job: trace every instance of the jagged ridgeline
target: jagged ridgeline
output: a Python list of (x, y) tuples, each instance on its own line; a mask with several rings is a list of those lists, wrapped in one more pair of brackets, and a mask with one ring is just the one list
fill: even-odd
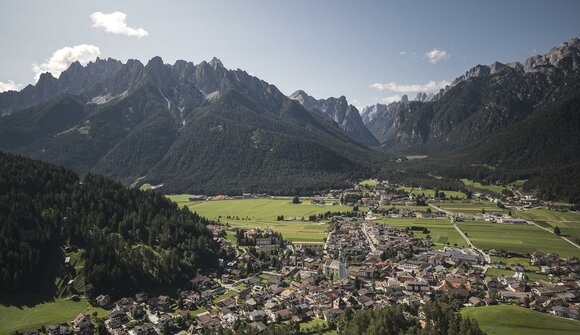
[(131, 189), (103, 177), (89, 174), (82, 179), (69, 170), (10, 154), (0, 153), (0, 265), (0, 291), (4, 293), (36, 293), (40, 290), (50, 289), (58, 269), (62, 268), (64, 260), (62, 251), (65, 246), (73, 246), (84, 249), (84, 277), (94, 293), (104, 292), (118, 294), (156, 287), (169, 287), (182, 284), (197, 273), (217, 266), (218, 247), (211, 234), (206, 227), (206, 219), (177, 206), (159, 194)]
[(359, 123), (371, 143), (354, 139), (329, 117), (308, 110), (299, 103), (285, 96), (275, 87), (241, 70), (227, 70), (218, 59), (197, 64), (181, 61), (169, 66), (156, 56), (145, 65), (131, 59), (125, 64), (115, 60), (98, 60), (85, 66), (74, 63), (56, 79), (49, 74), (43, 74), (35, 86), (30, 85), (19, 92), (0, 93), (0, 112), (6, 116), (0, 118), (0, 149), (21, 154), (71, 168), (82, 175), (91, 172), (111, 177), (126, 184), (141, 183), (163, 184), (161, 192), (217, 194), (221, 193), (264, 192), (275, 194), (306, 194), (325, 188), (347, 186), (347, 180), (368, 176), (379, 160), (377, 153), (367, 148), (364, 144), (374, 144), (372, 135)]
[(436, 95), (424, 99), (418, 96), (413, 102), (405, 98), (389, 105), (376, 105), (365, 108), (362, 113), (363, 120), (368, 128), (381, 143), (381, 149), (386, 152), (399, 155), (428, 155), (429, 170), (456, 177), (469, 176), (477, 179), (500, 180), (529, 179), (524, 187), (531, 190), (539, 190), (544, 198), (580, 201), (580, 137), (578, 133), (580, 126), (580, 39), (573, 38), (553, 48), (547, 54), (530, 57), (523, 65), (517, 62), (506, 64), (496, 62), (490, 65), (477, 65)]

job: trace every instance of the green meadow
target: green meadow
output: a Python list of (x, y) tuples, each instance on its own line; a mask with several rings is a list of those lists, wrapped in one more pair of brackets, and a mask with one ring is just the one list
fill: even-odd
[[(402, 186), (397, 189), (403, 190), (411, 194), (418, 195), (424, 194), (426, 196), (430, 197), (434, 197), (435, 193), (435, 189), (428, 189), (409, 187)], [(448, 190), (440, 190), (440, 192), (444, 192), (447, 199), (448, 198), (453, 197), (457, 198), (462, 199), (466, 198), (466, 194), (461, 192)]]
[(499, 194), (501, 194), (504, 189), (506, 189), (502, 186), (492, 185), (484, 185), (480, 183), (467, 179), (460, 179), (463, 183), (466, 186), (475, 189), (483, 191), (487, 191)]
[(358, 183), (361, 185), (373, 187), (378, 185), (379, 184), (378, 180), (374, 179), (367, 179), (360, 182)]
[(461, 310), (461, 315), (476, 319), (482, 330), (489, 335), (503, 335), (507, 334), (512, 335), (565, 335), (580, 334), (580, 321), (571, 320), (560, 318), (550, 314), (538, 312), (525, 308), (512, 305), (496, 305), (498, 306), (475, 307), (469, 307)]
[(496, 204), (488, 201), (482, 201), (460, 202), (455, 201), (453, 202), (440, 202), (435, 204), (436, 206), (451, 212), (459, 214), (471, 215), (482, 214), (483, 210), (487, 213), (493, 212), (497, 212), (508, 213), (508, 210), (499, 208)]
[(467, 246), (464, 240), (454, 228), (450, 221), (446, 219), (411, 218), (388, 218), (386, 219), (378, 220), (378, 222), (394, 227), (403, 228), (414, 226), (426, 227), (430, 232), (427, 234), (417, 231), (413, 231), (414, 235), (417, 237), (423, 238), (428, 235), (429, 235), (436, 247), (440, 247), (441, 248), (448, 244), (452, 246), (456, 245), (462, 247)]
[(487, 250), (494, 249), (517, 253), (531, 253), (535, 251), (540, 251), (546, 253), (556, 253), (563, 257), (576, 256), (580, 256), (580, 249), (576, 248), (557, 236), (540, 228), (533, 225), (521, 225), (501, 224), (479, 221), (458, 222), (458, 225), (463, 232), (466, 233), (474, 245), (482, 249)]
[[(327, 234), (327, 225), (323, 223), (309, 222), (308, 216), (328, 212), (344, 212), (351, 211), (353, 207), (337, 205), (320, 206), (312, 204), (310, 200), (304, 200), (299, 204), (292, 204), (292, 199), (244, 199), (209, 201), (199, 201), (191, 202), (188, 195), (173, 195), (168, 197), (181, 206), (186, 206), (192, 211), (225, 224), (235, 227), (251, 228), (258, 227), (263, 229), (270, 227), (274, 230), (282, 233), (284, 237), (295, 242), (301, 242), (322, 243)], [(282, 214), (286, 220), (292, 218), (292, 221), (279, 221), (275, 220)]]
[(577, 243), (580, 242), (580, 213), (576, 212), (567, 212), (544, 209), (531, 209), (533, 210), (519, 211), (516, 215), (523, 218), (532, 220), (542, 226), (552, 229), (557, 226), (561, 229), (561, 235), (566, 236)]
[(83, 298), (78, 303), (66, 298), (43, 303), (30, 307), (10, 306), (0, 305), (0, 334), (11, 334), (16, 331), (23, 331), (31, 329), (35, 329), (43, 325), (49, 326), (53, 324), (64, 322), (70, 323), (79, 313), (91, 314), (96, 312), (99, 317), (107, 316), (110, 312), (100, 308), (93, 307)]

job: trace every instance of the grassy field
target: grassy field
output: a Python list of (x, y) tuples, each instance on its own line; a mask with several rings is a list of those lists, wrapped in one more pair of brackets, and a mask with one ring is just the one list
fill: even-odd
[(147, 183), (146, 183), (142, 185), (141, 185), (139, 189), (145, 191), (152, 189), (151, 185)]
[(470, 317), (478, 321), (481, 328), (489, 335), (502, 335), (506, 334), (515, 335), (571, 335), (580, 333), (580, 321), (562, 319), (552, 315), (538, 312), (512, 305), (497, 305), (499, 306), (475, 307), (470, 307), (461, 310), (462, 315)]
[(325, 320), (318, 318), (314, 318), (310, 320), (309, 321), (300, 323), (300, 331), (305, 333), (307, 332), (311, 332), (316, 333), (316, 329), (325, 329), (329, 326)]
[(358, 183), (361, 185), (369, 186), (373, 187), (378, 185), (379, 184), (378, 180), (374, 179), (367, 179), (360, 182)]
[(407, 218), (389, 218), (376, 221), (382, 223), (395, 227), (402, 228), (414, 226), (426, 227), (429, 231), (428, 235), (418, 231), (413, 232), (415, 236), (423, 238), (427, 235), (431, 236), (433, 242), (436, 246), (443, 247), (448, 243), (452, 246), (456, 244), (463, 247), (467, 245), (458, 232), (454, 229), (452, 224), (446, 219)]
[(529, 258), (519, 257), (508, 257), (510, 258), (502, 257), (491, 257), (492, 262), (496, 262), (501, 261), (507, 265), (505, 266), (510, 266), (513, 264), (518, 263), (523, 266), (526, 270), (531, 271), (536, 271), (540, 268), (538, 266), (534, 266), (529, 264), (530, 259)]
[(75, 302), (67, 298), (68, 299), (57, 299), (51, 302), (42, 303), (32, 307), (0, 306), (0, 334), (10, 334), (16, 331), (23, 331), (31, 329), (35, 329), (43, 325), (48, 326), (57, 323), (65, 322), (69, 323), (80, 313), (90, 313), (97, 312), (97, 315), (101, 317), (107, 316), (110, 312), (103, 309), (90, 306), (87, 301), (83, 299), (79, 302)]
[(518, 216), (523, 218), (532, 220), (537, 223), (546, 226), (553, 227), (557, 226), (561, 229), (561, 234), (569, 238), (573, 241), (580, 241), (580, 213), (574, 212), (565, 212), (546, 209), (531, 209), (533, 210), (519, 211), (513, 215)]
[(508, 213), (508, 210), (499, 208), (496, 204), (488, 201), (459, 202), (454, 201), (454, 202), (435, 203), (436, 206), (451, 212), (456, 213), (461, 213), (467, 215), (471, 215), (482, 214), (482, 211), (484, 208), (486, 213), (497, 212)]
[(487, 250), (494, 249), (517, 253), (531, 253), (535, 251), (540, 251), (546, 253), (550, 252), (559, 254), (561, 257), (580, 256), (580, 250), (574, 247), (560, 238), (533, 225), (518, 225), (500, 224), (478, 221), (457, 223), (461, 230), (468, 235), (469, 239), (479, 248)]
[[(189, 202), (189, 195), (174, 195), (168, 197), (181, 206), (187, 206), (191, 210), (209, 218), (226, 222), (235, 227), (254, 228), (254, 227), (265, 228), (269, 227), (283, 234), (284, 237), (295, 242), (305, 242), (322, 243), (327, 234), (327, 225), (299, 220), (303, 218), (308, 221), (308, 216), (326, 212), (345, 212), (353, 209), (348, 206), (327, 206), (313, 205), (309, 200), (305, 200), (298, 204), (292, 204), (291, 200), (273, 199), (248, 199), (213, 201), (205, 201)], [(296, 221), (276, 221), (278, 215), (283, 215), (285, 219), (294, 218), (300, 219)]]
[(506, 189), (502, 186), (492, 185), (484, 185), (480, 183), (467, 179), (460, 179), (463, 183), (465, 185), (468, 187), (479, 190), (484, 191), (492, 192), (494, 193), (501, 194), (504, 189)]
[[(405, 186), (397, 188), (403, 190), (411, 194), (419, 195), (424, 194), (429, 197), (434, 197), (435, 193), (435, 190), (431, 189), (416, 188), (410, 187), (403, 187)], [(466, 194), (461, 192), (448, 190), (439, 190), (443, 192), (444, 192), (447, 198), (454, 197), (461, 199), (462, 199), (466, 198)]]
[[(506, 270), (492, 268), (488, 268), (487, 272), (486, 270), (486, 275), (496, 277), (498, 277), (500, 274), (506, 277), (510, 277), (514, 275), (516, 271), (505, 269)], [(525, 271), (524, 273), (528, 278), (529, 280), (534, 281), (538, 281), (542, 280), (544, 281), (548, 281), (548, 277), (546, 275), (542, 274), (538, 274), (534, 272), (529, 271)]]

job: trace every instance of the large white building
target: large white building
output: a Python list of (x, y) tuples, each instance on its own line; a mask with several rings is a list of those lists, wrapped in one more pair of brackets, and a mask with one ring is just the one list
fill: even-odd
[(348, 274), (346, 261), (341, 251), (340, 250), (338, 260), (334, 259), (327, 259), (323, 267), (323, 271), (326, 277), (331, 277), (334, 279), (344, 279), (348, 278)]

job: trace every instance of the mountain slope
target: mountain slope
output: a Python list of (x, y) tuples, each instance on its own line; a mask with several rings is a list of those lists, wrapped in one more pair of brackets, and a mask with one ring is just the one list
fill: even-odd
[[(351, 139), (335, 122), (308, 110), (282, 94), (277, 88), (240, 70), (228, 70), (216, 59), (196, 65), (180, 60), (173, 65), (164, 64), (160, 57), (154, 57), (146, 65), (131, 60), (117, 68), (114, 60), (115, 71), (97, 80), (80, 80), (88, 85), (76, 95), (60, 95), (27, 109), (0, 118), (0, 137), (10, 140), (0, 142), (0, 148), (69, 167), (82, 174), (93, 172), (109, 176), (128, 184), (136, 181), (163, 184), (162, 192), (213, 193), (267, 192), (277, 194), (306, 193), (326, 187), (347, 186), (347, 179), (368, 175), (378, 158), (377, 154)], [(53, 85), (65, 91), (73, 91), (76, 86), (66, 86), (79, 81), (73, 75), (86, 73), (96, 65), (92, 63), (85, 67), (73, 64)], [(55, 115), (54, 122), (29, 124), (28, 119), (41, 119), (43, 115)]]
[[(441, 152), (473, 148), (495, 136), (500, 132), (523, 121), (540, 109), (548, 109), (564, 97), (577, 90), (580, 76), (580, 39), (572, 39), (551, 50), (546, 56), (535, 56), (527, 60), (525, 66), (515, 63), (505, 65), (497, 62), (489, 66), (478, 65), (459, 78), (432, 102), (410, 102), (407, 108), (402, 108), (389, 119), (384, 122), (384, 128), (389, 130), (388, 135), (380, 137), (385, 151), (418, 153)], [(374, 124), (370, 124), (369, 128), (374, 129)]]
[(322, 99), (318, 100), (309, 95), (302, 90), (298, 90), (288, 97), (299, 102), (307, 109), (311, 111), (327, 117), (334, 121), (352, 138), (360, 143), (370, 146), (375, 146), (379, 144), (377, 140), (365, 126), (356, 107), (349, 105), (345, 97)]
[[(429, 160), (417, 164), (432, 164), (430, 168), (438, 166), (441, 174), (448, 170), (454, 170), (453, 175), (504, 181), (511, 178), (530, 179), (525, 187), (529, 189), (535, 188), (552, 198), (564, 197), (572, 201), (580, 200), (580, 185), (575, 177), (580, 169), (580, 156), (578, 131), (580, 79), (580, 39), (573, 38), (552, 49), (545, 55), (540, 55), (529, 58), (524, 65), (517, 63), (503, 64), (496, 62), (488, 66), (479, 65), (468, 71), (430, 101), (426, 102), (414, 101), (404, 105), (400, 103), (391, 104), (380, 113), (364, 110), (363, 116), (369, 128), (382, 142), (381, 147), (383, 151), (403, 155), (429, 155)], [(562, 171), (559, 175), (553, 171)]]
[(120, 184), (99, 176), (87, 175), (82, 180), (70, 170), (25, 158), (0, 152), (0, 189), (7, 190), (0, 195), (0, 236), (0, 258), (3, 266), (0, 270), (0, 293), (47, 293), (54, 289), (56, 273), (70, 271), (63, 268), (64, 260), (62, 247), (71, 246), (84, 249), (82, 256), (84, 263), (83, 273), (75, 274), (86, 278), (88, 295), (106, 293), (121, 296), (143, 289), (163, 290), (173, 285), (182, 285), (198, 272), (216, 268), (219, 247), (206, 227), (207, 220), (176, 205), (159, 194), (125, 188)]

